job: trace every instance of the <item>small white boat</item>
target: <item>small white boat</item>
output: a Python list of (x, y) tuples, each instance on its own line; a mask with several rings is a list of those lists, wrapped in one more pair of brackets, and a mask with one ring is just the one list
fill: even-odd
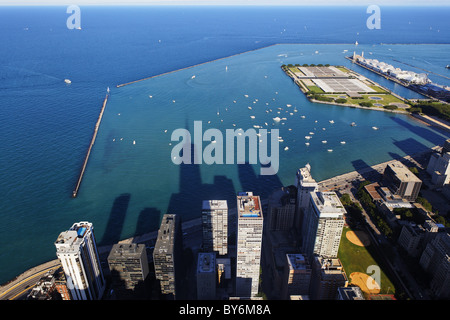
[(323, 140), (322, 143), (326, 144), (328, 142), (325, 140)]
[(328, 152), (333, 152), (333, 149), (327, 149)]
[(191, 79), (195, 79), (196, 76), (194, 74), (191, 78)]
[(309, 136), (305, 136), (305, 139), (309, 139), (308, 140), (312, 138)]
[(372, 129), (377, 130), (380, 128), (373, 126)]
[(332, 124), (334, 123), (334, 120), (332, 120), (328, 121)]
[(248, 98), (248, 95), (247, 94), (243, 95), (247, 98)]
[(306, 142), (305, 145), (308, 146), (311, 144), (308, 142)]
[(300, 117), (304, 119), (306, 117), (303, 115)]
[(149, 95), (149, 98), (152, 98), (152, 95)]
[(342, 144), (346, 144), (346, 142), (344, 141), (339, 142)]
[(290, 149), (286, 146), (284, 149), (286, 151)]
[(293, 106), (290, 104), (285, 105), (288, 107), (289, 107)]
[(67, 79), (66, 79), (63, 81), (67, 84), (71, 84), (71, 80)]
[(356, 126), (356, 124), (357, 123), (353, 122), (352, 121), (351, 126)]
[(253, 116), (250, 116), (250, 118), (255, 119), (255, 116), (251, 115)]
[(281, 119), (278, 117), (273, 118), (274, 121), (279, 122)]
[(133, 139), (133, 145), (137, 144), (136, 143), (135, 139), (134, 141)]

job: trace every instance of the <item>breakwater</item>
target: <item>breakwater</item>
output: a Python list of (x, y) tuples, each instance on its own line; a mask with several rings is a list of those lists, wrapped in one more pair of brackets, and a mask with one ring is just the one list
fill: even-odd
[(86, 154), (80, 173), (80, 174), (75, 187), (72, 193), (72, 197), (75, 198), (77, 195), (81, 184), (90, 154), (93, 146), (95, 142), (98, 131), (104, 112), (108, 100), (109, 94), (108, 92), (103, 102), (101, 110), (94, 129), (93, 135)]

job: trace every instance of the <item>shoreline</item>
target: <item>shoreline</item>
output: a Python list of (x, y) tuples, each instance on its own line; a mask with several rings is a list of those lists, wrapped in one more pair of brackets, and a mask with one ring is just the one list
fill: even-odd
[[(414, 157), (423, 156), (442, 147), (438, 145), (424, 151), (409, 155), (406, 155), (400, 158), (390, 160), (363, 168), (338, 175), (318, 182), (320, 192), (321, 191), (331, 191), (335, 189), (338, 189), (354, 180), (364, 181), (365, 179), (362, 175), (369, 172), (378, 171), (385, 168), (387, 164), (397, 161), (404, 162), (411, 162)], [(33, 276), (46, 270), (51, 266), (54, 267), (59, 265), (59, 259), (54, 259), (28, 269), (12, 279), (0, 285), (0, 301), (2, 295), (28, 278)], [(143, 243), (155, 241), (159, 230), (155, 230), (147, 233), (126, 238), (117, 242), (122, 244), (133, 243)], [(190, 229), (201, 228), (201, 217), (182, 222), (182, 233), (188, 232)], [(97, 248), (101, 261), (106, 258), (114, 244), (110, 244), (108, 245), (98, 246)], [(229, 211), (230, 216), (234, 214), (235, 209), (231, 208)]]

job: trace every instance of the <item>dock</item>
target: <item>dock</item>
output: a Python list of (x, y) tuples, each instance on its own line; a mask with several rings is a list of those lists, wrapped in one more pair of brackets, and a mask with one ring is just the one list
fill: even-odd
[(108, 100), (109, 94), (107, 94), (103, 102), (103, 103), (99, 116), (95, 125), (94, 132), (90, 143), (85, 157), (77, 183), (74, 190), (73, 191), (72, 196), (74, 199), (77, 195), (83, 178), (84, 174), (90, 155), (93, 146), (95, 142), (98, 131), (104, 112), (106, 105)]

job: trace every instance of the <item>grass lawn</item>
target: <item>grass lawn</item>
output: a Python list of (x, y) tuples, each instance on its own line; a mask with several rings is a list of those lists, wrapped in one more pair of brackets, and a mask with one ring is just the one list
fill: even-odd
[[(374, 265), (378, 266), (376, 260), (367, 249), (368, 248), (356, 245), (349, 241), (346, 237), (346, 232), (351, 231), (350, 227), (344, 227), (340, 243), (339, 251), (338, 256), (343, 266), (350, 283), (350, 274), (354, 272), (358, 272), (365, 273), (369, 275), (373, 274), (372, 269), (367, 272), (369, 266)], [(381, 294), (387, 293), (391, 294), (395, 294), (395, 287), (381, 269), (381, 283), (379, 284), (381, 287)]]

